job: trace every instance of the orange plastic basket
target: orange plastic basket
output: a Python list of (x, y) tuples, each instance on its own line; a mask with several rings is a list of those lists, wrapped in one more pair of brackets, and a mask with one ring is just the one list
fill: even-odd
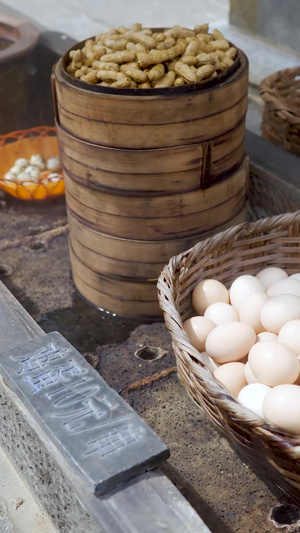
[(41, 172), (40, 180), (35, 182), (25, 182), (5, 181), (4, 176), (14, 164), (18, 158), (24, 158), (28, 159), (35, 154), (39, 154), (46, 159), (53, 157), (59, 157), (59, 151), (55, 129), (56, 127), (40, 126), (29, 129), (16, 131), (0, 136), (0, 188), (10, 195), (22, 200), (32, 201), (33, 200), (43, 200), (63, 195), (65, 191), (62, 169), (57, 173), (62, 177), (59, 181), (52, 181), (48, 176), (52, 172), (48, 170)]

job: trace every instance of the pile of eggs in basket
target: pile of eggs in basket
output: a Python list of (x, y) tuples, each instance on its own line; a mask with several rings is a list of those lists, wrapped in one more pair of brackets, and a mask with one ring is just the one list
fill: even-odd
[(252, 411), (253, 418), (263, 418), (289, 432), (295, 434), (300, 434), (300, 286), (300, 273), (289, 276), (284, 270), (276, 267), (270, 267), (262, 270), (255, 275), (242, 275), (234, 280), (229, 290), (219, 281), (212, 279), (203, 280), (196, 285), (192, 294), (193, 307), (198, 315), (185, 321), (183, 327), (191, 343), (201, 354), (202, 358), (217, 380), (244, 406)]
[(60, 160), (56, 157), (45, 159), (39, 154), (33, 154), (29, 160), (22, 158), (17, 159), (12, 167), (5, 173), (4, 178), (5, 181), (13, 181), (18, 183), (35, 182), (46, 180), (47, 181), (59, 181), (62, 177), (57, 173), (61, 167)]

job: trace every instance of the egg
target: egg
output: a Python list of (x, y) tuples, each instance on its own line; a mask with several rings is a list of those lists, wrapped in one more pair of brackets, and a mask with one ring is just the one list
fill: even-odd
[(14, 179), (19, 183), (22, 183), (28, 181), (28, 174), (27, 174), (23, 171), (21, 172), (17, 175), (16, 175)]
[(278, 334), (282, 326), (288, 321), (296, 319), (300, 319), (300, 297), (295, 295), (280, 295), (269, 299), (263, 306), (261, 310), (260, 320), (265, 330)]
[(253, 383), (244, 387), (240, 392), (237, 399), (243, 406), (249, 409), (259, 417), (262, 418), (264, 417), (264, 413), (263, 408), (264, 401), (267, 395), (272, 389), (268, 386), (261, 383)]
[(46, 165), (47, 169), (54, 172), (58, 170), (59, 170), (60, 166), (61, 166), (59, 158), (55, 157), (51, 157), (53, 158), (49, 158), (46, 162)]
[(260, 316), (261, 310), (263, 306), (270, 298), (264, 293), (253, 293), (246, 297), (242, 303), (239, 308), (239, 317), (240, 321), (251, 325), (257, 334), (265, 330), (261, 323)]
[(215, 378), (236, 398), (243, 387), (247, 385), (244, 372), (245, 368), (244, 364), (240, 362), (231, 362), (224, 364), (215, 369), (213, 373)]
[(25, 158), (20, 158), (15, 161), (15, 165), (20, 166), (18, 167), (22, 167), (24, 168), (28, 166), (28, 160)]
[(24, 171), (24, 168), (18, 165), (13, 165), (15, 166), (12, 166), (9, 172), (13, 175), (14, 175), (14, 177), (18, 176), (20, 173)]
[(290, 276), (288, 277), (291, 279), (295, 279), (300, 280), (300, 273), (296, 273)]
[(36, 154), (32, 155), (29, 161), (29, 164), (35, 166), (37, 166), (41, 171), (45, 169), (46, 167), (44, 158), (40, 155), (39, 154)]
[(237, 309), (239, 309), (243, 302), (250, 294), (257, 293), (265, 293), (265, 289), (259, 280), (255, 276), (249, 275), (242, 275), (234, 280), (230, 288), (230, 299), (231, 305)]
[(40, 175), (40, 171), (38, 167), (37, 166), (29, 165), (24, 171), (27, 176), (28, 181), (29, 180), (36, 181), (39, 179)]
[(267, 291), (269, 287), (279, 281), (288, 277), (288, 275), (283, 269), (276, 267), (268, 267), (264, 269), (263, 269), (256, 274), (257, 279), (261, 282), (265, 289)]
[(282, 343), (287, 346), (292, 350), (298, 355), (300, 354), (300, 320), (293, 320), (284, 324), (280, 330), (278, 336), (278, 340)]
[(257, 335), (257, 342), (264, 341), (278, 341), (278, 336), (275, 334), (270, 332), (264, 331)]
[(229, 303), (229, 293), (226, 287), (220, 282), (216, 280), (211, 279), (207, 279), (199, 282), (195, 287), (192, 294), (192, 301), (194, 308), (199, 315), (203, 315), (207, 308), (207, 307), (216, 302), (220, 302)]
[(205, 351), (205, 342), (208, 335), (216, 326), (212, 321), (207, 318), (200, 316), (196, 316), (186, 320), (183, 324), (183, 327), (192, 345), (200, 352)]
[(283, 344), (277, 341), (262, 341), (257, 343), (250, 349), (248, 358), (250, 369), (259, 382), (260, 382), (271, 387), (281, 384), (288, 383), (292, 384), (298, 379), (300, 369), (299, 362), (296, 354), (289, 348)]
[(291, 278), (287, 278), (280, 281), (268, 288), (267, 294), (271, 297), (277, 296), (283, 294), (291, 294), (295, 295), (300, 296), (300, 280), (295, 279)]
[(264, 417), (270, 422), (291, 433), (296, 435), (300, 435), (300, 387), (292, 384), (283, 384), (277, 386), (270, 390), (264, 399), (263, 408)]
[(48, 180), (51, 180), (53, 182), (60, 181), (61, 177), (58, 173), (52, 173), (48, 175)]
[(253, 383), (257, 383), (259, 382), (252, 372), (248, 361), (245, 365), (244, 372), (245, 379), (248, 385), (249, 384)]
[(223, 363), (242, 360), (246, 356), (256, 340), (256, 334), (254, 329), (247, 324), (239, 322), (232, 322), (216, 326), (207, 336), (205, 344), (205, 350), (213, 360), (219, 363)]
[(227, 303), (221, 302), (217, 302), (208, 306), (208, 307), (204, 313), (204, 316), (208, 318), (213, 321), (217, 325), (229, 322), (239, 321), (239, 316), (237, 311), (234, 307)]
[(4, 176), (4, 180), (9, 181), (11, 181), (15, 179), (15, 176), (9, 171), (5, 173)]

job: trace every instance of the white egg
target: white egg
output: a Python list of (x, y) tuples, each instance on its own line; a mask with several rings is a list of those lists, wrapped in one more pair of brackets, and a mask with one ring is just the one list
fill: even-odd
[(15, 165), (20, 166), (18, 167), (23, 167), (23, 168), (27, 167), (28, 163), (28, 160), (25, 158), (20, 158), (15, 161)]
[(292, 350), (298, 355), (300, 354), (300, 319), (294, 320), (288, 322), (283, 325), (279, 332), (278, 337), (278, 341), (289, 347)]
[(284, 384), (273, 388), (266, 395), (263, 402), (263, 409), (264, 417), (272, 423), (293, 434), (300, 435), (300, 388), (298, 385)]
[(57, 171), (60, 167), (61, 166), (59, 158), (55, 157), (51, 157), (53, 158), (49, 158), (46, 162), (46, 165), (47, 169), (53, 171)]
[(245, 366), (242, 362), (230, 362), (225, 364), (224, 364), (215, 369), (213, 373), (215, 378), (235, 397), (237, 397), (241, 389), (247, 385), (244, 372)]
[(300, 280), (295, 279), (291, 278), (286, 278), (270, 286), (268, 290), (267, 289), (267, 294), (271, 297), (277, 296), (283, 294), (293, 294), (299, 296), (300, 296)]
[(256, 293), (265, 293), (265, 289), (259, 280), (255, 276), (249, 275), (242, 275), (234, 280), (230, 288), (229, 295), (230, 293), (230, 301), (232, 306), (238, 309), (246, 298), (251, 294)]
[(28, 181), (28, 174), (27, 174), (23, 171), (24, 172), (20, 172), (16, 177), (15, 175), (15, 179), (19, 184), (19, 182), (23, 182), (21, 183)]
[(264, 293), (253, 293), (246, 297), (242, 303), (239, 308), (239, 317), (240, 321), (248, 324), (252, 326), (257, 334), (265, 330), (261, 323), (260, 316), (261, 310), (263, 306), (270, 298)]
[(13, 181), (15, 180), (15, 176), (9, 171), (10, 172), (6, 172), (4, 175), (4, 180), (7, 181)]
[(186, 320), (183, 324), (183, 328), (185, 331), (189, 339), (191, 344), (200, 352), (205, 351), (205, 342), (208, 335), (216, 326), (211, 320), (202, 316), (196, 316)]
[(227, 288), (220, 282), (216, 280), (212, 279), (206, 279), (199, 282), (194, 288), (192, 294), (192, 300), (193, 306), (196, 311), (199, 315), (203, 315), (207, 308), (209, 306), (214, 303), (219, 302), (229, 303), (229, 294)]
[(49, 174), (47, 179), (53, 181), (51, 182), (55, 182), (60, 181), (61, 177), (59, 174), (55, 173), (50, 173), (52, 174)]
[(22, 172), (24, 171), (24, 168), (18, 165), (13, 165), (15, 166), (11, 167), (10, 172), (12, 174), (15, 176), (17, 176)]
[(300, 280), (300, 273), (296, 273), (290, 276), (288, 277), (291, 279), (295, 279)]
[(239, 321), (239, 318), (237, 310), (234, 307), (227, 303), (221, 302), (217, 302), (210, 305), (205, 311), (204, 316), (211, 320), (217, 325), (223, 324), (229, 322), (234, 322)]
[(29, 160), (30, 165), (37, 166), (41, 171), (45, 169), (46, 167), (44, 158), (40, 155), (39, 154), (35, 154), (31, 156), (30, 161)]
[(208, 335), (205, 344), (205, 350), (216, 362), (221, 363), (240, 361), (248, 354), (250, 349), (254, 344), (256, 340), (256, 334), (253, 328), (247, 324), (239, 322), (232, 322), (216, 326)]
[(254, 383), (258, 383), (259, 381), (254, 375), (251, 369), (248, 361), (245, 365), (244, 373), (245, 377), (245, 378), (248, 384)]
[(263, 409), (263, 403), (266, 396), (271, 389), (270, 387), (261, 383), (253, 383), (244, 387), (240, 392), (237, 399), (243, 406), (249, 409), (254, 413), (261, 418), (265, 417), (264, 416)]
[(300, 297), (293, 295), (280, 295), (269, 299), (262, 308), (260, 318), (262, 324), (266, 331), (272, 332), (278, 334), (282, 326), (288, 321), (296, 319), (300, 319)]
[(264, 341), (278, 341), (278, 336), (274, 333), (269, 332), (265, 331), (263, 331), (257, 335), (257, 342)]
[(262, 341), (252, 346), (249, 352), (248, 360), (251, 371), (260, 383), (263, 383), (271, 387), (286, 383), (287, 384), (293, 384), (298, 378), (300, 369), (297, 354), (285, 345), (277, 341)]
[(40, 171), (38, 167), (37, 166), (29, 165), (25, 170), (26, 176), (27, 174), (27, 179), (33, 180), (34, 181), (39, 179), (40, 175)]
[(272, 285), (277, 282), (288, 277), (288, 275), (283, 269), (276, 267), (268, 267), (264, 269), (263, 269), (256, 274), (256, 276), (260, 281), (266, 290)]

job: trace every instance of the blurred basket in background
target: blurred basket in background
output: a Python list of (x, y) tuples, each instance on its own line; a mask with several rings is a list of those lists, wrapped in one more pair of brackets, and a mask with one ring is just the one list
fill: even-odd
[(158, 281), (159, 299), (167, 327), (171, 333), (174, 352), (177, 360), (178, 375), (188, 393), (198, 406), (204, 410), (220, 433), (227, 438), (233, 447), (242, 454), (257, 472), (266, 480), (281, 488), (285, 492), (299, 505), (300, 501), (300, 436), (291, 435), (262, 419), (257, 419), (254, 414), (240, 404), (216, 381), (199, 353), (191, 344), (182, 326), (183, 322), (194, 314), (191, 297), (192, 291), (196, 284), (203, 279), (212, 278), (219, 280), (229, 287), (235, 278), (245, 273), (254, 275), (260, 270), (271, 265), (285, 269), (290, 274), (300, 271), (300, 249), (299, 245), (300, 211), (294, 213), (280, 215), (250, 223), (244, 223), (217, 234), (199, 243), (189, 250), (172, 258), (161, 274)]
[(261, 128), (263, 137), (287, 150), (300, 156), (300, 67), (296, 68), (281, 70), (265, 78), (260, 85), (260, 93), (265, 103), (263, 113), (262, 126)]
[(42, 172), (39, 181), (28, 181), (24, 182), (10, 181), (5, 180), (4, 176), (14, 164), (18, 158), (24, 158), (29, 160), (32, 155), (39, 154), (45, 159), (55, 157), (59, 157), (59, 151), (56, 134), (55, 127), (41, 126), (29, 129), (16, 131), (0, 136), (0, 188), (10, 195), (22, 200), (43, 200), (59, 196), (64, 194), (65, 190), (62, 170), (58, 171), (61, 179), (55, 180), (48, 178), (52, 171), (46, 170)]

